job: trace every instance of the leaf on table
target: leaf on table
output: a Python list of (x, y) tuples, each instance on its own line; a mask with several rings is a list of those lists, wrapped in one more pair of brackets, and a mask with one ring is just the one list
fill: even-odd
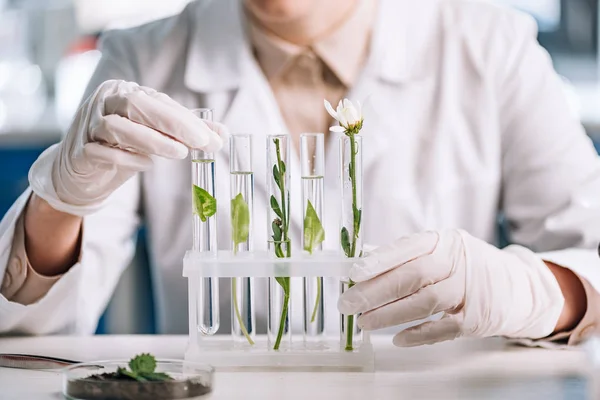
[(116, 372), (117, 376), (126, 377), (137, 381), (139, 377), (138, 376), (137, 374), (126, 369), (121, 367), (118, 367)]
[(304, 239), (304, 250), (308, 251), (312, 255), (314, 248), (323, 242), (325, 238), (325, 232), (323, 228), (322, 224), (310, 200), (308, 200), (307, 205), (304, 221), (304, 233), (303, 231)]
[(196, 185), (193, 185), (193, 210), (195, 214), (199, 216), (202, 222), (206, 222), (208, 218), (216, 214), (217, 208), (217, 204), (216, 199), (205, 190)]
[(150, 373), (155, 371), (156, 367), (156, 362), (155, 357), (148, 353), (144, 353), (137, 356), (130, 360), (129, 365), (132, 372), (137, 373)]
[(140, 373), (139, 376), (140, 377), (148, 381), (158, 382), (163, 381), (170, 381), (174, 380), (172, 377), (165, 373), (159, 372), (147, 372), (143, 373)]
[(250, 211), (248, 205), (240, 192), (235, 198), (231, 200), (231, 213), (232, 235), (232, 240), (236, 249), (239, 244), (246, 242), (249, 236), (250, 216)]

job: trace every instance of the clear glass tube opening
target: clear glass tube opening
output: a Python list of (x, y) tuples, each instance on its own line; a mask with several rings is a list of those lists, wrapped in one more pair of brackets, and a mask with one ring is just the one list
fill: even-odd
[[(254, 186), (254, 180), (252, 158), (252, 136), (245, 134), (235, 134), (230, 139), (230, 190), (231, 200), (230, 204), (231, 238), (233, 252), (238, 257), (248, 256), (252, 251)], [(236, 343), (254, 345), (255, 334), (254, 279), (247, 277), (241, 277), (231, 279), (232, 331), (232, 337)]]
[[(216, 257), (218, 248), (217, 237), (217, 220), (216, 216), (217, 202), (215, 191), (215, 161), (214, 154), (198, 149), (191, 149), (192, 181), (193, 250), (204, 253), (212, 257)], [(197, 301), (197, 311), (198, 331), (204, 335), (213, 335), (218, 331), (220, 322), (219, 307), (219, 295), (218, 278), (202, 278), (200, 283)], [(212, 110), (208, 109), (191, 110), (198, 117), (212, 122)]]

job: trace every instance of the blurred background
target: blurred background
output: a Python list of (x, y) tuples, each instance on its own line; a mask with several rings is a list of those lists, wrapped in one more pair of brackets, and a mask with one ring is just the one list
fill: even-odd
[[(12, 203), (27, 186), (27, 173), (31, 164), (46, 147), (58, 141), (67, 128), (77, 108), (88, 81), (101, 55), (96, 47), (99, 34), (105, 29), (129, 27), (178, 13), (190, 0), (0, 0), (0, 188), (0, 218), (6, 212)], [(490, 0), (517, 8), (532, 15), (538, 23), (540, 30), (539, 41), (550, 52), (557, 70), (565, 80), (565, 87), (569, 94), (573, 111), (579, 117), (587, 132), (600, 149), (600, 103), (599, 0)], [(116, 293), (98, 327), (98, 333), (155, 333), (153, 302), (144, 237), (143, 227), (139, 234), (137, 257), (122, 278)]]

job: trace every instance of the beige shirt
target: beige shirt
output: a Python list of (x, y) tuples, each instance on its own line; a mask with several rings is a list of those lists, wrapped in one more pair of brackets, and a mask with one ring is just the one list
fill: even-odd
[[(256, 57), (271, 86), (289, 131), (292, 135), (297, 149), (300, 132), (327, 132), (332, 122), (323, 105), (323, 98), (335, 105), (355, 83), (366, 60), (369, 51), (370, 33), (375, 14), (376, 1), (360, 1), (356, 10), (336, 31), (306, 47), (296, 46), (269, 34), (253, 23), (249, 27), (249, 33)], [(23, 217), (17, 223), (11, 255), (0, 292), (9, 300), (26, 305), (33, 303), (45, 295), (52, 286), (61, 276), (47, 277), (37, 274), (29, 264), (25, 250)], [(594, 304), (600, 304), (600, 296), (586, 280), (582, 279), (587, 296), (588, 310), (580, 323), (572, 332), (563, 332), (546, 340), (568, 340), (568, 344), (575, 344), (593, 334), (595, 327), (600, 321), (600, 310), (595, 308)]]
[(357, 80), (369, 53), (370, 34), (376, 13), (376, 0), (358, 1), (358, 6), (346, 21), (335, 31), (323, 38), (314, 42), (311, 46), (301, 47), (282, 40), (270, 34), (251, 22), (249, 28), (250, 39), (254, 46), (255, 56), (269, 82), (289, 131), (297, 144), (300, 133), (328, 132), (332, 122), (331, 118), (323, 106), (323, 99), (327, 99), (335, 107)]

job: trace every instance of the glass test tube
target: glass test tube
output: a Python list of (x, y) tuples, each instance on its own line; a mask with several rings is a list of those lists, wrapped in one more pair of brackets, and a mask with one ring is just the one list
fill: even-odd
[[(325, 238), (325, 233), (322, 223), (323, 219), (324, 165), (324, 134), (319, 133), (302, 134), (300, 140), (303, 218), (302, 249), (312, 255), (322, 252), (323, 247), (322, 243)], [(324, 334), (325, 321), (324, 316), (323, 283), (323, 277), (313, 277), (311, 278), (303, 278), (303, 324), (305, 340), (313, 340), (321, 338)]]
[[(289, 234), (290, 214), (290, 173), (289, 169), (290, 151), (290, 138), (286, 135), (269, 135), (267, 139), (267, 182), (269, 198), (268, 227), (269, 236), (268, 247), (272, 255), (277, 258), (291, 258), (291, 242)], [(277, 278), (269, 278), (268, 291), (268, 344), (275, 350), (279, 350), (281, 345), (291, 347), (291, 277), (279, 277)]]
[[(216, 216), (217, 206), (215, 192), (215, 161), (214, 154), (197, 149), (191, 149), (192, 167), (192, 193), (193, 215), (193, 250), (204, 253), (211, 257), (216, 257), (218, 249), (217, 240), (217, 227)], [(203, 335), (213, 335), (218, 331), (220, 322), (219, 307), (219, 288), (218, 278), (201, 278), (197, 301), (197, 329)], [(204, 120), (213, 121), (212, 109), (198, 109), (192, 111), (196, 116)]]
[[(341, 187), (341, 209), (342, 214), (340, 232), (341, 247), (345, 255), (350, 258), (362, 256), (362, 211), (363, 207), (362, 200), (363, 189), (362, 184), (362, 137), (357, 135), (346, 136), (340, 137), (340, 155), (341, 167), (340, 171)], [(340, 341), (343, 348), (348, 351), (352, 351), (360, 344), (361, 336), (356, 323), (354, 315), (341, 315), (341, 334)], [(343, 279), (340, 285), (340, 292), (342, 293), (354, 285), (349, 279)]]
[[(252, 136), (247, 134), (235, 134), (230, 139), (230, 154), (231, 236), (233, 253), (239, 257), (243, 257), (252, 252), (254, 179), (252, 157)], [(231, 282), (232, 326), (232, 336), (235, 343), (254, 345), (255, 333), (254, 286), (254, 278), (246, 277), (237, 278), (233, 277)]]

